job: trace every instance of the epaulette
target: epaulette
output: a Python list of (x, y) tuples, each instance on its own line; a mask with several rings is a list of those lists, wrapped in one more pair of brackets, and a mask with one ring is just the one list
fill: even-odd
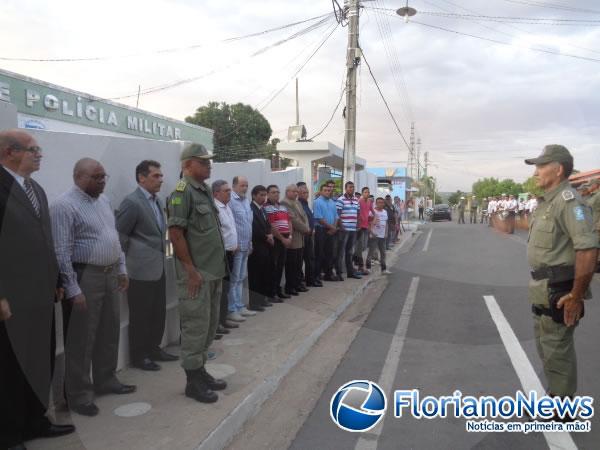
[(567, 189), (563, 191), (562, 190), (561, 196), (562, 194), (562, 198), (566, 201), (569, 201), (575, 198), (575, 196), (572, 191), (571, 191)]
[(175, 190), (178, 192), (184, 192), (187, 185), (187, 183), (186, 181), (182, 179), (177, 184)]

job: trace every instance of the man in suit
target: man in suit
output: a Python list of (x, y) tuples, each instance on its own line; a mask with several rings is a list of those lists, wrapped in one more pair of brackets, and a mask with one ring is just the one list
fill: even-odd
[(281, 302), (281, 300), (274, 298), (275, 293), (272, 286), (272, 274), (274, 270), (274, 263), (272, 252), (274, 244), (274, 239), (271, 230), (271, 226), (262, 207), (266, 203), (267, 191), (265, 187), (261, 185), (257, 185), (251, 190), (252, 201), (251, 206), (253, 215), (252, 230), (252, 243), (253, 251), (249, 256), (248, 262), (249, 298), (249, 310), (260, 310), (261, 307), (268, 307), (272, 306), (271, 301)]
[(74, 431), (73, 425), (53, 425), (45, 415), (49, 400), (55, 347), (54, 324), (54, 305), (58, 276), (58, 267), (54, 250), (46, 195), (41, 186), (31, 179), (31, 174), (39, 169), (42, 156), (41, 150), (32, 136), (20, 130), (0, 131), (0, 411), (0, 448), (25, 449), (24, 441), (34, 438), (60, 436)]
[(128, 292), (129, 314), (129, 328), (130, 358), (134, 367), (148, 371), (158, 371), (161, 367), (155, 361), (173, 361), (179, 358), (165, 352), (160, 347), (165, 328), (166, 306), (165, 262), (166, 219), (162, 205), (157, 195), (163, 183), (163, 176), (160, 163), (152, 160), (144, 160), (137, 165), (135, 172), (138, 188), (123, 200), (116, 214), (116, 227), (120, 234), (123, 249), (126, 254), (126, 264), (130, 280)]

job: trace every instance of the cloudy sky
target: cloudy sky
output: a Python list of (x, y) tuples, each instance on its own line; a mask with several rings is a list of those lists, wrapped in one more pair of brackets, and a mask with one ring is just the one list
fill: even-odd
[[(421, 12), (408, 24), (390, 11), (404, 5), (404, 1), (367, 0), (361, 15), (360, 40), (364, 53), (407, 140), (413, 119), (424, 151), (429, 151), (430, 173), (437, 178), (441, 191), (468, 190), (477, 178), (493, 176), (523, 181), (532, 171), (521, 159), (538, 154), (546, 143), (563, 143), (573, 151), (578, 170), (600, 168), (600, 6), (594, 0), (413, 0), (408, 3)], [(88, 93), (135, 106), (138, 84), (143, 90), (191, 78), (197, 80), (141, 97), (140, 108), (182, 120), (210, 100), (248, 103), (260, 109), (270, 122), (276, 137), (285, 138), (288, 127), (295, 119), (293, 75), (323, 41), (322, 47), (299, 73), (301, 122), (307, 126), (309, 136), (322, 129), (338, 103), (345, 74), (346, 27), (337, 26), (334, 18), (280, 45), (272, 45), (308, 27), (312, 22), (241, 40), (222, 42), (228, 38), (254, 33), (332, 12), (330, 0), (146, 0), (142, 1), (4, 0), (0, 22), (0, 58), (72, 58), (103, 57), (96, 61), (64, 62), (38, 62), (0, 61), (1, 68)], [(358, 96), (358, 153), (373, 166), (398, 166), (407, 160), (407, 152), (363, 62), (360, 70)], [(342, 103), (332, 122), (319, 138), (343, 145)], [(471, 17), (480, 15), (519, 18), (503, 21)], [(541, 18), (557, 19), (553, 24), (539, 24)], [(156, 50), (185, 47), (179, 51), (160, 53)], [(586, 24), (563, 20), (589, 20)], [(554, 53), (584, 57), (580, 59)]]

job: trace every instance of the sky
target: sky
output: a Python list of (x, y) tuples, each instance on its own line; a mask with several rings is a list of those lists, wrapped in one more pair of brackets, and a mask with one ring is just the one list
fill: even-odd
[[(524, 158), (538, 155), (545, 144), (562, 143), (573, 152), (576, 170), (590, 170), (600, 166), (600, 5), (592, 0), (420, 0), (408, 1), (419, 12), (408, 24), (392, 10), (405, 5), (405, 1), (364, 0), (360, 20), (360, 45), (406, 141), (413, 121), (423, 154), (429, 152), (428, 173), (436, 178), (439, 191), (470, 190), (472, 183), (483, 177), (510, 178), (520, 183), (532, 174), (532, 168), (523, 164)], [(182, 120), (208, 101), (243, 102), (256, 107), (270, 122), (274, 136), (286, 141), (287, 127), (295, 122), (294, 75), (321, 43), (325, 42), (299, 72), (300, 120), (307, 128), (309, 137), (321, 131), (339, 101), (345, 77), (345, 62), (348, 27), (337, 26), (333, 16), (320, 26), (282, 44), (273, 46), (316, 21), (244, 39), (224, 42), (228, 38), (255, 33), (333, 12), (329, 0), (209, 0), (79, 1), (3, 0), (0, 28), (1, 58), (102, 58), (96, 61), (38, 62), (0, 60), (0, 68), (133, 106), (138, 88), (146, 89), (192, 78), (191, 82), (140, 97), (139, 108)], [(389, 115), (363, 60), (359, 70), (357, 110), (357, 153), (373, 167), (405, 166), (409, 151)], [(345, 98), (327, 129), (315, 140), (327, 140), (343, 147)], [(464, 15), (523, 18), (522, 23), (491, 21)], [(539, 25), (541, 18), (558, 20), (552, 24)], [(161, 53), (157, 51), (174, 47), (182, 50)], [(589, 20), (586, 24), (564, 20)], [(573, 55), (589, 60), (554, 54)], [(535, 47), (551, 53), (530, 50)]]

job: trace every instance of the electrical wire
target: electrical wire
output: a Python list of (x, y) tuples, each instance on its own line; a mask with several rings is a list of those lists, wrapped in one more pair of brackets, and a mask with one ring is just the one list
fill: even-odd
[(385, 97), (378, 83), (370, 66), (362, 48), (361, 48), (363, 60), (364, 60), (373, 81), (382, 99), (391, 118), (395, 125), (397, 131), (401, 137), (408, 150), (411, 151), (411, 148), (403, 134), (400, 128), (396, 119), (393, 114)]
[(515, 4), (520, 4), (529, 6), (533, 6), (551, 9), (553, 9), (571, 12), (579, 12), (595, 14), (600, 14), (600, 11), (596, 10), (589, 9), (570, 6), (554, 3), (549, 3), (532, 0), (504, 0), (507, 2)]
[(341, 91), (339, 99), (329, 119), (320, 131), (308, 139), (310, 141), (322, 134), (328, 127), (331, 123), (341, 103), (344, 96), (345, 91), (346, 93), (346, 88), (345, 84), (346, 82), (344, 77), (343, 89)]
[[(77, 62), (104, 61), (108, 60), (130, 58), (159, 54), (166, 54), (197, 49), (205, 47), (210, 44), (202, 43), (204, 44), (196, 44), (180, 47), (155, 50), (150, 52), (130, 54), (125, 55), (100, 56), (76, 58), (34, 58), (0, 57), (0, 61), (29, 62)], [(299, 21), (261, 31), (239, 36), (224, 39), (218, 42), (223, 43), (234, 42), (245, 39), (259, 36), (293, 27), (319, 19), (328, 18), (334, 15), (331, 12)]]

